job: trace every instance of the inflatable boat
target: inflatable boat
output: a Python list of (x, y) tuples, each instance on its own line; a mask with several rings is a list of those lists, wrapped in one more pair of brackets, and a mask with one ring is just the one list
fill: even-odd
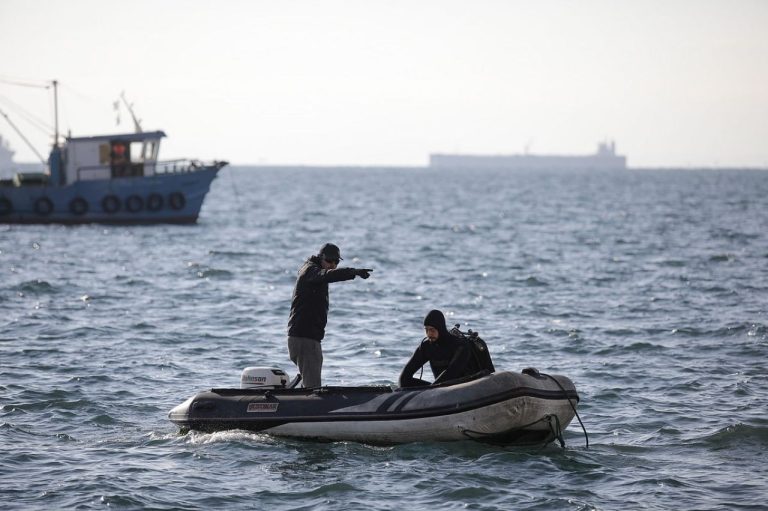
[(183, 431), (194, 430), (206, 432), (239, 429), (279, 436), (328, 441), (353, 441), (372, 444), (397, 444), (410, 442), (472, 440), (508, 445), (529, 445), (546, 444), (557, 439), (563, 444), (562, 433), (574, 417), (579, 397), (571, 380), (564, 376), (543, 374), (528, 368), (523, 373), (503, 372), (484, 374), (435, 386), (396, 388), (385, 386), (291, 388), (283, 371), (271, 368), (246, 368), (241, 381), (248, 388), (230, 389), (213, 389), (196, 394), (170, 411), (169, 419)]

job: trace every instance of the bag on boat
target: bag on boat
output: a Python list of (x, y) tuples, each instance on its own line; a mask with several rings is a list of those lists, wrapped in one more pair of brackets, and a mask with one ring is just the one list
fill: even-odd
[(459, 328), (459, 324), (456, 324), (449, 332), (456, 337), (463, 339), (469, 342), (471, 349), (473, 358), (474, 358), (481, 370), (486, 370), (491, 373), (495, 372), (495, 368), (492, 361), (486, 342), (475, 332), (470, 329), (466, 333), (461, 331)]

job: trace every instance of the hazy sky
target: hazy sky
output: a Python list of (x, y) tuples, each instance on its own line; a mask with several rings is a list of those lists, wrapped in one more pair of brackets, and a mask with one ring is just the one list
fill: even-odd
[[(60, 80), (60, 126), (77, 137), (132, 129), (124, 112), (122, 125), (116, 127), (113, 103), (124, 90), (146, 129), (163, 129), (168, 135), (161, 156), (227, 159), (233, 163), (423, 165), (431, 152), (494, 153), (592, 153), (598, 141), (611, 138), (633, 166), (768, 166), (768, 0), (690, 0), (628, 1), (559, 0), (231, 1), (173, 0), (87, 1), (0, 0), (0, 80), (40, 83), (54, 78)], [(19, 107), (53, 126), (50, 91), (0, 84), (0, 106), (46, 155), (48, 137), (16, 115)], [(9, 139), (21, 162), (35, 158), (0, 117), (0, 133)]]

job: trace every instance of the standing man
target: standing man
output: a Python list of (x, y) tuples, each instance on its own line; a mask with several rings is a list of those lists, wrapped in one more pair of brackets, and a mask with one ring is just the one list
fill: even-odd
[(339, 247), (328, 242), (321, 247), (318, 254), (309, 258), (299, 270), (293, 293), (288, 328), (288, 346), (290, 359), (296, 364), (302, 377), (302, 386), (307, 387), (319, 387), (321, 383), (321, 374), (323, 358), (321, 344), (324, 337), (329, 307), (328, 283), (350, 280), (359, 277), (367, 279), (373, 269), (336, 268), (342, 259)]

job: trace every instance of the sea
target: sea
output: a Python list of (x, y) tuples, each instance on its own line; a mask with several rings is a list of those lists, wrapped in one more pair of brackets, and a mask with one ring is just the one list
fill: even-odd
[[(196, 225), (121, 226), (0, 226), (0, 509), (95, 509), (436, 510), (767, 510), (768, 499), (768, 171), (680, 169), (605, 172), (440, 170), (426, 168), (228, 167), (215, 179)], [(286, 325), (297, 269), (327, 241), (340, 245), (345, 266), (374, 269), (370, 279), (331, 284), (331, 307), (324, 348), (324, 385), (396, 385), (399, 372), (423, 336), (423, 318), (430, 309), (444, 310), (449, 323), (477, 331), (488, 344), (497, 370), (519, 371), (528, 367), (571, 377), (580, 395), (578, 409), (584, 428), (575, 419), (564, 433), (565, 446), (505, 447), (467, 441), (384, 446), (350, 442), (318, 443), (240, 431), (181, 434), (167, 418), (168, 411), (201, 389), (238, 386), (243, 367), (271, 366), (297, 373), (286, 352)]]

